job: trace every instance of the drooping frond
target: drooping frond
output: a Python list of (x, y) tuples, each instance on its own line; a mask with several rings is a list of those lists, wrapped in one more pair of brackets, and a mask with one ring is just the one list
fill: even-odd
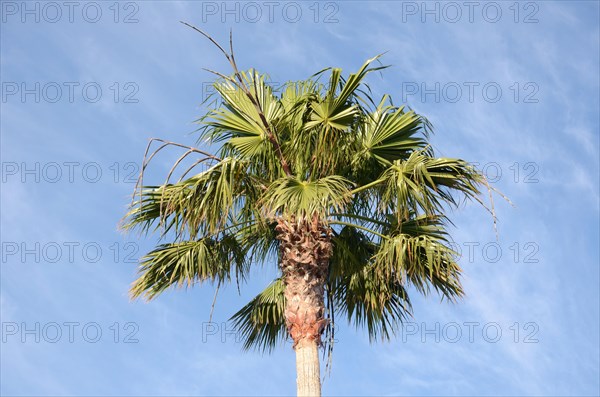
[(134, 201), (129, 212), (126, 217), (124, 227), (129, 229), (138, 226), (144, 231), (148, 231), (154, 226), (164, 226), (163, 233), (173, 230), (180, 236), (184, 231), (194, 240), (200, 233), (213, 234), (222, 228), (227, 222), (236, 205), (244, 205), (244, 200), (249, 202), (245, 204), (252, 205), (252, 200), (257, 198), (257, 192), (261, 183), (260, 179), (247, 173), (248, 162), (230, 158), (225, 158), (209, 169), (192, 177), (174, 184), (169, 184), (157, 187), (143, 187), (140, 194), (141, 198)]
[(346, 225), (333, 239), (333, 253), (330, 268), (328, 295), (333, 310), (346, 315), (347, 320), (358, 328), (365, 325), (371, 340), (382, 339), (389, 339), (401, 323), (410, 315), (412, 310), (408, 296), (404, 286), (399, 280), (390, 277), (379, 269), (375, 260), (375, 255), (379, 248), (379, 244), (373, 242), (363, 231)]
[(464, 294), (460, 280), (461, 269), (457, 262), (457, 254), (450, 246), (451, 241), (445, 228), (444, 217), (420, 215), (406, 221), (398, 223), (393, 219), (388, 230), (389, 236), (380, 242), (379, 248), (374, 257), (376, 265), (387, 277), (395, 279), (404, 284), (414, 285), (422, 294), (428, 294), (431, 286), (445, 298), (451, 301), (461, 298)]
[(224, 282), (229, 280), (232, 276), (243, 279), (248, 271), (244, 248), (233, 236), (223, 235), (218, 240), (211, 238), (205, 238), (195, 241), (188, 241), (161, 245), (142, 258), (139, 270), (140, 277), (132, 284), (131, 293), (132, 298), (143, 296), (150, 300), (171, 286), (190, 286), (197, 282), (210, 281)]
[(446, 299), (454, 301), (464, 295), (460, 280), (461, 269), (457, 263), (457, 253), (451, 249), (451, 240), (445, 228), (444, 217), (411, 214), (409, 219), (399, 222), (391, 214), (385, 222), (361, 217), (351, 217), (355, 223), (347, 222), (329, 221), (333, 224), (344, 224), (343, 229), (333, 238), (334, 252), (332, 259), (331, 274), (332, 280), (344, 274), (350, 274), (370, 264), (383, 279), (406, 286), (412, 285), (426, 295), (431, 286)]
[(276, 222), (261, 219), (261, 215), (257, 213), (255, 217), (255, 221), (244, 225), (235, 231), (235, 235), (247, 250), (248, 260), (253, 264), (255, 263), (261, 265), (265, 263), (273, 262), (277, 261), (277, 251), (279, 244), (276, 238)]
[(366, 327), (370, 340), (388, 340), (393, 336), (400, 325), (411, 315), (412, 309), (406, 289), (402, 283), (381, 273), (374, 264), (368, 264), (355, 273), (345, 275), (335, 281), (330, 294), (333, 300), (334, 307), (347, 316), (348, 321), (358, 328)]
[(329, 274), (330, 281), (361, 271), (372, 259), (378, 247), (378, 245), (369, 238), (365, 232), (354, 227), (344, 226), (339, 232), (335, 232), (332, 238), (333, 250)]
[(276, 346), (277, 342), (284, 341), (287, 337), (284, 314), (285, 306), (284, 285), (281, 279), (276, 279), (265, 289), (234, 315), (230, 319), (244, 341), (244, 349), (255, 348), (262, 351), (270, 351)]

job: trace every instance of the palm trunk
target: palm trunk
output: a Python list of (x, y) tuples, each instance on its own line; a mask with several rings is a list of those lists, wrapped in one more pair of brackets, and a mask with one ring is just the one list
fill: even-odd
[(329, 228), (320, 224), (317, 218), (313, 216), (313, 220), (301, 219), (297, 221), (293, 218), (289, 220), (279, 219), (276, 229), (278, 233), (277, 237), (280, 242), (280, 256), (285, 292), (286, 304), (285, 311), (286, 325), (290, 336), (294, 342), (294, 348), (296, 352), (297, 376), (297, 395), (304, 397), (320, 396), (320, 369), (318, 353), (318, 348), (321, 343), (321, 335), (327, 322), (324, 316), (324, 290), (327, 277), (330, 256), (332, 251), (331, 244), (331, 234)]
[(297, 397), (321, 397), (320, 371), (320, 364), (318, 354), (318, 342), (313, 340), (301, 342), (295, 346), (297, 377)]

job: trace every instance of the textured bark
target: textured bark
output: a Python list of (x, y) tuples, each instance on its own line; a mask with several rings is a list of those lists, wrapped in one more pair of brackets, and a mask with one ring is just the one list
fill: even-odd
[(318, 217), (311, 219), (290, 220), (279, 219), (276, 229), (277, 237), (280, 242), (280, 256), (283, 281), (285, 286), (286, 307), (285, 312), (286, 325), (296, 351), (298, 377), (297, 382), (299, 396), (320, 396), (320, 379), (318, 349), (321, 343), (321, 336), (328, 320), (324, 319), (324, 288), (327, 277), (329, 261), (332, 251), (330, 229), (319, 222)]
[(297, 397), (321, 397), (320, 370), (318, 352), (318, 346), (316, 340), (305, 340), (298, 343), (295, 348), (296, 354), (297, 380)]

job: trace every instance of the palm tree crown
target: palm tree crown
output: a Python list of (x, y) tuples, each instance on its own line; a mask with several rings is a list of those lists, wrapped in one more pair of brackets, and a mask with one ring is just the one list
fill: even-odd
[[(124, 228), (139, 227), (143, 232), (158, 231), (174, 241), (157, 247), (142, 259), (138, 277), (131, 289), (132, 296), (152, 299), (171, 286), (186, 286), (207, 281), (220, 284), (247, 278), (251, 265), (277, 258), (281, 275), (231, 318), (249, 348), (270, 349), (289, 336), (296, 342), (299, 334), (318, 340), (323, 332), (331, 335), (334, 322), (340, 315), (357, 327), (364, 327), (372, 339), (389, 339), (411, 312), (409, 289), (425, 294), (433, 290), (452, 302), (463, 295), (455, 252), (451, 249), (445, 212), (464, 198), (480, 201), (480, 188), (486, 184), (483, 175), (462, 159), (437, 157), (427, 140), (431, 127), (426, 119), (407, 108), (393, 105), (388, 95), (375, 102), (364, 80), (369, 73), (385, 68), (377, 63), (379, 56), (368, 60), (358, 71), (344, 78), (339, 68), (325, 69), (306, 80), (287, 83), (277, 89), (270, 86), (267, 76), (254, 70), (238, 71), (234, 57), (219, 46), (233, 65), (233, 75), (219, 74), (213, 86), (221, 102), (200, 119), (200, 140), (220, 146), (214, 155), (195, 148), (158, 140), (162, 145), (144, 160), (144, 168), (158, 150), (173, 145), (187, 149), (161, 186), (138, 186)], [(307, 331), (290, 301), (300, 295), (311, 304), (312, 328)], [(175, 183), (169, 179), (185, 157), (199, 156)]]

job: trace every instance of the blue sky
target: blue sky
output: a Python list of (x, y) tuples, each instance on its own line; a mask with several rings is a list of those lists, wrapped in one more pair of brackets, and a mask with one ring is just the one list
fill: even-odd
[[(117, 224), (124, 212), (147, 141), (153, 136), (193, 145), (193, 120), (203, 113), (204, 90), (213, 77), (201, 68), (229, 71), (220, 54), (198, 34), (177, 23), (182, 19), (198, 25), (224, 42), (232, 27), (238, 63), (269, 73), (274, 83), (303, 78), (327, 66), (339, 66), (348, 74), (373, 55), (388, 51), (383, 60), (390, 68), (368, 80), (376, 95), (389, 94), (427, 116), (437, 130), (432, 142), (440, 154), (478, 162), (499, 189), (515, 203), (515, 208), (496, 197), (499, 239), (495, 236), (489, 215), (472, 204), (453, 213), (453, 237), (461, 251), (467, 297), (458, 306), (439, 302), (438, 297), (414, 297), (415, 317), (393, 342), (370, 345), (367, 336), (340, 322), (331, 376), (324, 378), (325, 395), (515, 395), (599, 395), (599, 105), (599, 4), (593, 1), (437, 3), (380, 1), (239, 3), (176, 1), (58, 3), (2, 1), (1, 48), (1, 233), (2, 249), (0, 302), (2, 327), (0, 395), (140, 396), (145, 395), (292, 395), (295, 391), (294, 355), (289, 343), (270, 355), (244, 351), (222, 323), (275, 276), (274, 262), (257, 268), (239, 296), (234, 286), (220, 291), (213, 320), (220, 325), (214, 334), (206, 331), (215, 286), (168, 292), (150, 304), (128, 301), (127, 290), (135, 275), (135, 259), (152, 248), (157, 240), (118, 233)], [(148, 178), (159, 184), (179, 152), (166, 152), (152, 165)]]

